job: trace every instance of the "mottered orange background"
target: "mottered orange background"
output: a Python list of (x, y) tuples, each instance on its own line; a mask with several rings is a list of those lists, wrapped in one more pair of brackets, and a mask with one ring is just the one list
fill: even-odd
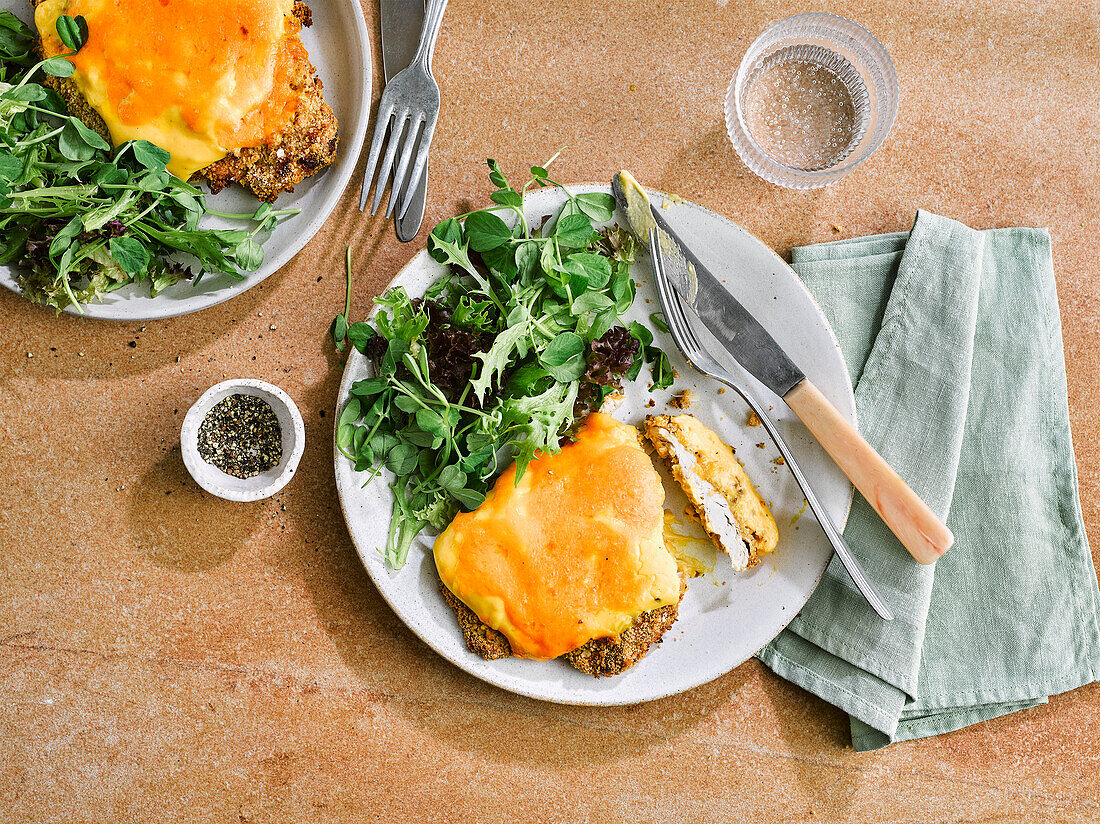
[[(1100, 257), (1100, 11), (1095, 3), (988, 0), (805, 2), (510, 3), (505, 0), (451, 0), (434, 60), (444, 103), (433, 149), (427, 216), (417, 244), (400, 244), (385, 221), (360, 214), (354, 185), (318, 236), (286, 267), (248, 293), (198, 314), (144, 325), (58, 317), (3, 291), (0, 302), (0, 817), (9, 822), (284, 821), (840, 822), (897, 821), (1089, 822), (1100, 819), (1100, 689), (1088, 686), (1039, 707), (943, 736), (858, 755), (851, 750), (846, 716), (752, 662), (687, 694), (628, 709), (568, 708), (512, 696), (463, 674), (421, 644), (380, 599), (356, 557), (342, 520), (334, 488), (331, 437), (340, 361), (325, 336), (343, 300), (342, 254), (351, 245), (355, 263), (354, 315), (361, 316), (438, 220), (488, 201), (484, 159), (495, 156), (512, 175), (566, 147), (553, 172), (562, 182), (605, 181), (619, 168), (734, 219), (783, 253), (795, 245), (908, 228), (919, 206), (982, 228), (1031, 224), (1051, 228), (1069, 375), (1069, 400), (1085, 518), (1094, 546), (1100, 546), (1100, 353)], [(772, 21), (806, 10), (827, 10), (858, 20), (883, 41), (897, 63), (903, 103), (894, 131), (873, 159), (843, 182), (825, 190), (794, 192), (762, 183), (741, 165), (724, 134), (722, 103), (728, 81), (749, 42)], [(253, 504), (224, 503), (199, 491), (182, 466), (177, 436), (185, 410), (210, 384), (235, 375), (263, 378), (286, 388), (306, 417), (307, 449), (296, 478), (275, 498)], [(377, 9), (364, 7), (375, 44), (375, 98), (381, 87)]]

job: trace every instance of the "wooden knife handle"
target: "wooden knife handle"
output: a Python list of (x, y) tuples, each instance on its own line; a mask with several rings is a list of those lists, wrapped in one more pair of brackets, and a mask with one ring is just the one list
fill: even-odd
[(788, 392), (784, 399), (913, 557), (922, 564), (934, 563), (955, 542), (952, 533), (927, 505), (865, 440), (809, 380), (805, 379)]

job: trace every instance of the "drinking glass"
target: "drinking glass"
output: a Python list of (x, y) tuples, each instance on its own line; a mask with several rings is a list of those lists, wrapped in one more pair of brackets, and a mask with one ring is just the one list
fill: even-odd
[(729, 86), (725, 102), (725, 116), (728, 135), (743, 162), (761, 178), (786, 187), (801, 189), (822, 187), (838, 181), (864, 162), (884, 141), (896, 117), (899, 104), (899, 88), (894, 64), (882, 44), (861, 25), (838, 16), (822, 13), (804, 13), (779, 21), (767, 29), (751, 44)]

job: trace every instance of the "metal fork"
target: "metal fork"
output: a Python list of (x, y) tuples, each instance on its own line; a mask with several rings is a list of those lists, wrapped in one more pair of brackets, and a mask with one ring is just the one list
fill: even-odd
[(774, 423), (761, 406), (727, 369), (718, 363), (700, 343), (693, 330), (693, 323), (682, 300), (667, 278), (658, 234), (659, 228), (650, 231), (649, 242), (655, 273), (655, 281), (659, 297), (669, 329), (674, 341), (687, 361), (695, 370), (728, 386), (736, 392), (755, 413), (781, 454), (824, 532), (859, 591), (879, 616), (888, 621), (893, 619), (893, 614), (865, 576), (855, 556), (819, 501)]
[(378, 176), (370, 212), (376, 213), (392, 169), (398, 147), (402, 150), (392, 179), (386, 213), (387, 218), (392, 215), (396, 203), (398, 220), (404, 216), (413, 201), (411, 197), (426, 166), (431, 141), (437, 121), (440, 107), (439, 87), (431, 73), (431, 60), (448, 0), (427, 0), (423, 27), (416, 52), (410, 64), (387, 83), (380, 101), (361, 191), (360, 210), (365, 209), (374, 173), (388, 131), (389, 139)]

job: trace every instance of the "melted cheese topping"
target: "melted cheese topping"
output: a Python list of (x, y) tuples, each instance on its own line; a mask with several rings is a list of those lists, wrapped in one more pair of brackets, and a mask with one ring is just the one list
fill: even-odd
[(679, 601), (680, 585), (676, 561), (664, 546), (663, 486), (634, 429), (602, 413), (593, 413), (578, 434), (578, 440), (551, 456), (542, 456), (531, 462), (517, 486), (513, 467), (503, 473), (479, 509), (459, 515), (434, 543), (435, 560), (442, 582), (487, 625), (505, 634), (516, 656), (547, 660), (571, 651), (592, 639), (613, 636), (625, 630), (641, 613)]
[(56, 34), (56, 19), (62, 14), (85, 16), (89, 31), (87, 42), (72, 60), (77, 70), (71, 78), (88, 103), (105, 121), (115, 146), (132, 139), (146, 139), (172, 154), (168, 169), (182, 179), (223, 158), (228, 152), (262, 143), (285, 127), (297, 106), (297, 94), (291, 80), (295, 62), (306, 58), (296, 19), (292, 17), (293, 0), (45, 0), (35, 9), (35, 21), (47, 56), (67, 53)]

